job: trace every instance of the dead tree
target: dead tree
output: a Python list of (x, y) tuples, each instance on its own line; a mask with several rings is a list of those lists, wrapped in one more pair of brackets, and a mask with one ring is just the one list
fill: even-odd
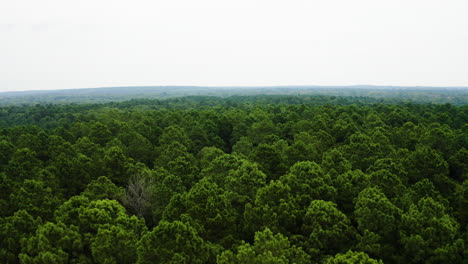
[(127, 207), (128, 208), (135, 213), (135, 215), (139, 217), (143, 217), (150, 206), (151, 196), (151, 191), (152, 181), (146, 177), (140, 175), (136, 175), (130, 179), (127, 187), (126, 194), (124, 198), (124, 202)]

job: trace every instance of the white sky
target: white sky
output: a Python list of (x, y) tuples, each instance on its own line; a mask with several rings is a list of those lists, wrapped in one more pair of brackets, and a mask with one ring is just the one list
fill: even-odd
[(365, 84), (390, 85), (468, 86), (468, 0), (272, 0), (167, 0), (163, 1), (75, 0), (0, 0), (0, 91), (17, 90), (77, 88), (92, 87), (138, 85), (339, 85)]

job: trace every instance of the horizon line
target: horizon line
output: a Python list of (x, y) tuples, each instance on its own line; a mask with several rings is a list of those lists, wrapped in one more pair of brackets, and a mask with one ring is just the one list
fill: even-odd
[(0, 93), (32, 92), (62, 91), (69, 90), (103, 89), (116, 88), (146, 88), (157, 87), (180, 88), (186, 87), (201, 88), (289, 88), (287, 87), (296, 88), (305, 88), (309, 87), (322, 88), (336, 88), (340, 87), (347, 88), (373, 88), (371, 87), (380, 88), (438, 88), (461, 89), (468, 89), (468, 85), (466, 86), (443, 86), (421, 85), (385, 85), (363, 84), (334, 85), (325, 85), (301, 84), (297, 85), (298, 84), (294, 85), (130, 85), (108, 86), (85, 87), (79, 88), (69, 88), (47, 89), (38, 89), (16, 90), (10, 90), (0, 91)]

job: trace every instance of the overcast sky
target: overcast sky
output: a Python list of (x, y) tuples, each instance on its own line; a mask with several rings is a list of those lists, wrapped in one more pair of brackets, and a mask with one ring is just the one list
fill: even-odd
[(77, 0), (2, 0), (0, 4), (0, 91), (17, 90), (76, 88), (111, 86), (148, 85), (321, 85), (347, 85), (360, 84), (393, 85), (468, 86), (468, 0), (286, 0), (282, 1), (266, 0), (167, 0), (161, 1)]

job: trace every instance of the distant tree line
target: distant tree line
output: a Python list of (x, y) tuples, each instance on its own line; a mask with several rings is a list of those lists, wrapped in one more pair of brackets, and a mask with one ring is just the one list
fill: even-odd
[(0, 106), (15, 105), (53, 104), (88, 103), (97, 103), (120, 102), (135, 99), (160, 99), (177, 98), (187, 96), (212, 96), (228, 98), (234, 96), (254, 96), (261, 97), (265, 95), (288, 96), (331, 96), (351, 98), (359, 98), (379, 102), (392, 103), (404, 101), (415, 103), (434, 103), (438, 104), (449, 103), (455, 105), (461, 105), (468, 104), (468, 87), (417, 87), (356, 85), (358, 86), (276, 86), (254, 87), (208, 87), (186, 86), (151, 86), (117, 87), (37, 91), (0, 92)]

